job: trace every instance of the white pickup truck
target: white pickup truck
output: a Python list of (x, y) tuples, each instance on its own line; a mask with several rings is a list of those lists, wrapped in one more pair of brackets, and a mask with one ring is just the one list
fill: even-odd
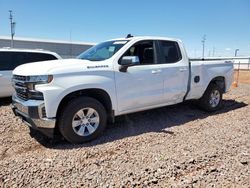
[(19, 116), (31, 127), (39, 130), (48, 136), (52, 137), (55, 133), (59, 133), (68, 141), (74, 143), (81, 143), (92, 140), (102, 133), (108, 121), (113, 123), (116, 116), (149, 109), (180, 103), (186, 100), (198, 100), (201, 107), (208, 111), (213, 111), (218, 109), (221, 105), (222, 97), (223, 93), (227, 92), (232, 82), (233, 70), (233, 65), (231, 61), (221, 61), (211, 60), (207, 61), (203, 59), (190, 60), (181, 41), (175, 39), (159, 37), (135, 37), (129, 36), (126, 38), (121, 38), (107, 41), (99, 44), (82, 53), (77, 59), (56, 60), (53, 62), (41, 62), (22, 65), (16, 68), (13, 73), (13, 82), (16, 92), (13, 96), (13, 102), (12, 107), (15, 115)]

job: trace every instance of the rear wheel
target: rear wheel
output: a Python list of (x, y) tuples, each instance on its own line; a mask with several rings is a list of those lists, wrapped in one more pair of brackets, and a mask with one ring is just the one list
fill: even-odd
[(81, 97), (74, 99), (68, 103), (68, 104), (64, 109), (59, 120), (59, 129), (61, 133), (65, 139), (72, 143), (83, 143), (94, 139), (102, 133), (106, 126), (107, 116), (106, 111), (102, 104), (98, 101), (92, 98), (88, 97)]
[(210, 84), (203, 95), (201, 99), (199, 99), (199, 106), (203, 109), (207, 111), (214, 111), (218, 110), (221, 106), (222, 98), (223, 93), (221, 88), (217, 85), (212, 83), (213, 84)]

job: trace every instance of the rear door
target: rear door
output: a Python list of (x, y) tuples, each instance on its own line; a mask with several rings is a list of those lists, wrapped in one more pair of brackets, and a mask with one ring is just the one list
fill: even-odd
[(181, 51), (178, 43), (174, 41), (170, 41), (160, 40), (158, 42), (160, 54), (159, 62), (161, 65), (162, 72), (164, 85), (164, 95), (163, 97), (164, 103), (170, 103), (174, 104), (175, 103), (182, 102), (187, 90), (188, 78), (189, 74), (188, 69), (188, 63), (185, 58), (182, 57)]

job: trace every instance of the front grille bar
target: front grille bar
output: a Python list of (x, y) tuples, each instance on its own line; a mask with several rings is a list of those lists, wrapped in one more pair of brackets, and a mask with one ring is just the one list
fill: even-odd
[(18, 97), (23, 100), (28, 100), (28, 89), (25, 83), (26, 83), (27, 79), (27, 77), (25, 76), (13, 75), (13, 78), (12, 79), (13, 85), (15, 89), (17, 96)]

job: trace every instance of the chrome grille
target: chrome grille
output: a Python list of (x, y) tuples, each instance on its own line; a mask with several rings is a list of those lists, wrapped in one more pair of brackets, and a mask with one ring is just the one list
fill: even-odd
[(26, 76), (14, 75), (13, 74), (13, 79), (17, 81), (24, 82), (28, 79), (27, 78)]
[(13, 85), (15, 89), (17, 97), (23, 100), (28, 100), (28, 89), (25, 82), (27, 79), (27, 77), (25, 76), (13, 75)]

